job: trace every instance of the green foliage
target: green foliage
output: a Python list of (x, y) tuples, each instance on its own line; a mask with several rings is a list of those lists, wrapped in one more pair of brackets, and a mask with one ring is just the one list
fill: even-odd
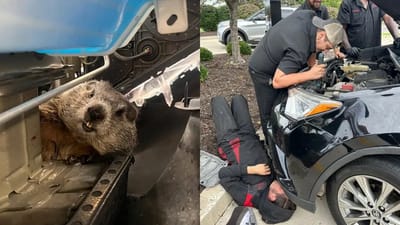
[(230, 18), (230, 12), (228, 6), (225, 5), (217, 8), (216, 7), (217, 13), (217, 17), (219, 22), (222, 21), (231, 19)]
[[(328, 7), (332, 7), (338, 9), (342, 1), (340, 0), (325, 0), (321, 2), (323, 3), (322, 4)], [(332, 16), (331, 18), (333, 18)]]
[(204, 5), (201, 7), (200, 14), (200, 27), (204, 29), (204, 31), (215, 31), (217, 30), (218, 18), (217, 10), (215, 7), (208, 5)]
[(211, 51), (210, 52), (207, 48), (201, 47), (200, 48), (200, 58), (202, 62), (207, 61), (209, 61), (213, 59), (213, 55)]
[(255, 5), (260, 9), (264, 7), (264, 5), (263, 1), (259, 0), (247, 0), (242, 4), (251, 4)]
[(330, 18), (337, 18), (338, 12), (339, 9), (337, 8), (332, 7), (328, 6), (327, 8), (329, 15)]
[(244, 19), (248, 17), (256, 12), (260, 9), (257, 5), (249, 3), (247, 4), (239, 5), (238, 9), (239, 17), (239, 18)]
[[(239, 42), (240, 50), (240, 54), (243, 55), (250, 55), (252, 51), (251, 52), (251, 48), (250, 46), (247, 42), (241, 41)], [(232, 55), (232, 45), (230, 41), (226, 46), (227, 53), (230, 55)]]
[(200, 64), (200, 81), (203, 82), (208, 78), (208, 70), (204, 65)]
[(240, 53), (243, 55), (250, 55), (252, 52), (250, 45), (246, 42), (242, 41), (239, 42), (240, 48)]
[(226, 50), (229, 55), (232, 55), (232, 43), (230, 42), (228, 42), (226, 46)]
[(200, 27), (205, 31), (216, 31), (218, 23), (225, 20), (229, 20), (230, 18), (230, 13), (229, 8), (225, 5), (217, 8), (213, 6), (208, 5), (204, 5), (201, 7), (200, 18)]

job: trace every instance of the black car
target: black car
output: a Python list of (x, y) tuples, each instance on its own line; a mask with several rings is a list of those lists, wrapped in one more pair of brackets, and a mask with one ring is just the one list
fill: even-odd
[[(392, 45), (363, 49), (359, 58), (355, 60), (326, 59), (327, 67), (326, 74), (321, 80), (308, 82), (289, 89), (276, 102), (267, 136), (269, 151), (277, 177), (292, 201), (310, 211), (315, 211), (315, 202), (318, 192), (325, 189), (330, 210), (338, 224), (400, 224), (400, 121), (397, 116), (400, 111), (400, 46), (396, 42)], [(376, 1), (376, 3), (396, 20), (400, 20), (398, 5), (395, 1)]]

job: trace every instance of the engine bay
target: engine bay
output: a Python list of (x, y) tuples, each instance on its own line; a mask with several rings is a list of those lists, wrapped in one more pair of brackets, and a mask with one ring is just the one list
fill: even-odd
[(340, 93), (351, 92), (384, 86), (400, 84), (400, 58), (394, 51), (387, 47), (385, 52), (389, 53), (378, 57), (371, 57), (368, 59), (359, 60), (330, 58), (323, 61), (327, 64), (325, 74), (321, 79), (307, 82), (306, 82), (298, 86), (309, 91), (318, 93), (330, 97), (338, 96)]

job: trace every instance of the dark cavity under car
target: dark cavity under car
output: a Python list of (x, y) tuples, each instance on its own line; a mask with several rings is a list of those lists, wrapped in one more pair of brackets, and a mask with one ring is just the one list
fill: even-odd
[[(358, 60), (342, 60), (325, 58), (327, 68), (325, 76), (320, 80), (307, 82), (282, 92), (281, 96), (275, 103), (267, 137), (268, 152), (272, 159), (276, 176), (291, 199), (299, 206), (311, 211), (315, 211), (315, 202), (318, 191), (325, 190), (331, 212), (338, 224), (400, 224), (400, 153), (400, 121), (397, 116), (400, 111), (400, 45), (395, 41), (393, 45), (363, 49)], [(395, 1), (375, 1), (382, 9), (396, 20), (400, 20), (400, 11)]]

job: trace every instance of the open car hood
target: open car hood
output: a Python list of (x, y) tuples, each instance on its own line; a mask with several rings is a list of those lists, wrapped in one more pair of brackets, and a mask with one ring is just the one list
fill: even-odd
[(399, 5), (397, 0), (374, 0), (372, 1), (388, 14), (393, 17), (396, 21), (400, 21), (400, 5)]

